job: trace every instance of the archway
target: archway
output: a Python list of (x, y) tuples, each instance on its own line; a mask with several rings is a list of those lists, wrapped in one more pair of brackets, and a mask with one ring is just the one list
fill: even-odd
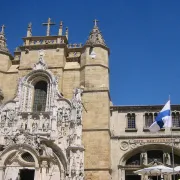
[[(3, 150), (0, 156), (1, 160), (0, 161), (0, 179), (7, 180), (15, 180), (19, 179), (24, 180), (40, 180), (49, 179), (53, 180), (62, 179), (65, 177), (65, 173), (66, 167), (64, 167), (64, 162), (61, 162), (61, 159), (59, 158), (59, 154), (57, 154), (49, 147), (48, 147), (44, 144), (42, 144), (41, 151), (38, 151), (32, 147), (26, 144), (16, 144), (10, 146)], [(57, 152), (61, 153), (60, 151)]]
[[(119, 163), (119, 170), (121, 173), (122, 179), (126, 180), (137, 179), (147, 179), (151, 177), (149, 177), (146, 176), (142, 177), (135, 174), (134, 173), (135, 170), (138, 170), (147, 167), (159, 165), (163, 165), (171, 167), (172, 165), (172, 148), (170, 145), (162, 144), (147, 144), (149, 145), (144, 145), (131, 150), (124, 155), (121, 159)], [(175, 166), (176, 166), (180, 165), (180, 152), (178, 148), (176, 146), (174, 149), (174, 162)], [(171, 178), (166, 176), (166, 179), (170, 179)], [(150, 178), (153, 179), (153, 178), (157, 179), (157, 177), (152, 177)], [(176, 176), (176, 179), (180, 178)], [(160, 180), (161, 178), (162, 177), (158, 177)]]

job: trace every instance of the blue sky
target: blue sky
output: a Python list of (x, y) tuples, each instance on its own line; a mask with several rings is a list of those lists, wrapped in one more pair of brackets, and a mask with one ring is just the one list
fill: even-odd
[(180, 104), (180, 17), (180, 13), (179, 9), (180, 5), (180, 0), (122, 0), (94, 0), (88, 1), (80, 0), (72, 1), (74, 0), (64, 1), (57, 0), (47, 1), (46, 0), (16, 1), (5, 0), (1, 2), (0, 11), (0, 25), (6, 24), (6, 37), (8, 41), (8, 46), (12, 53), (16, 46), (22, 45), (21, 38), (25, 36), (28, 22), (32, 22), (33, 26), (33, 35), (45, 35), (47, 29), (40, 24), (46, 22), (49, 16), (57, 25), (52, 28), (52, 34), (57, 34), (60, 20), (63, 20), (65, 26), (69, 26), (69, 43), (85, 43), (89, 33), (93, 26), (93, 19), (97, 18), (100, 22), (99, 25), (107, 44), (111, 51), (110, 58), (110, 87), (111, 98), (114, 105), (141, 105), (164, 104), (167, 100), (170, 93), (172, 104)]

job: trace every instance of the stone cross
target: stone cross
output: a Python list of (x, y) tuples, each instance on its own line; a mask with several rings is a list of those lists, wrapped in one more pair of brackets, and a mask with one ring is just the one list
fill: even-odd
[(2, 25), (1, 28), (1, 33), (4, 34), (5, 25)]
[(97, 23), (100, 22), (96, 19), (92, 22), (94, 22), (94, 26), (97, 26)]
[(43, 23), (42, 25), (47, 26), (47, 31), (46, 35), (49, 36), (50, 34), (50, 27), (51, 25), (55, 25), (55, 23), (51, 22), (51, 18), (48, 18), (48, 22), (47, 23)]

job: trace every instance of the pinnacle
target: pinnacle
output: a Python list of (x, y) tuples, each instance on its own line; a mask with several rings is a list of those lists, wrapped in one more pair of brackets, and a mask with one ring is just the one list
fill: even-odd
[(7, 47), (5, 35), (4, 31), (5, 27), (6, 26), (2, 25), (0, 35), (0, 52), (9, 53), (9, 51)]
[(94, 46), (95, 45), (102, 45), (106, 47), (107, 47), (105, 43), (105, 41), (102, 35), (100, 30), (99, 29), (97, 24), (98, 20), (94, 20), (94, 26), (92, 30), (89, 35), (87, 42), (86, 40), (86, 45)]

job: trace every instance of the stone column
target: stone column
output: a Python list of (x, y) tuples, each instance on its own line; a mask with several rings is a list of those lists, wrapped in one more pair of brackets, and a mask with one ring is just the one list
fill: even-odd
[(34, 180), (40, 180), (40, 168), (36, 167), (35, 168)]
[(31, 129), (32, 123), (31, 124), (32, 118), (32, 116), (29, 112), (28, 115), (28, 119), (27, 124), (27, 128), (31, 133)]
[(4, 176), (5, 168), (4, 166), (0, 166), (0, 179), (3, 180), (4, 180)]
[(46, 161), (42, 161), (41, 166), (41, 180), (47, 180), (47, 174), (48, 166), (48, 162)]
[(125, 180), (125, 170), (123, 170), (119, 168), (118, 171), (118, 180)]

